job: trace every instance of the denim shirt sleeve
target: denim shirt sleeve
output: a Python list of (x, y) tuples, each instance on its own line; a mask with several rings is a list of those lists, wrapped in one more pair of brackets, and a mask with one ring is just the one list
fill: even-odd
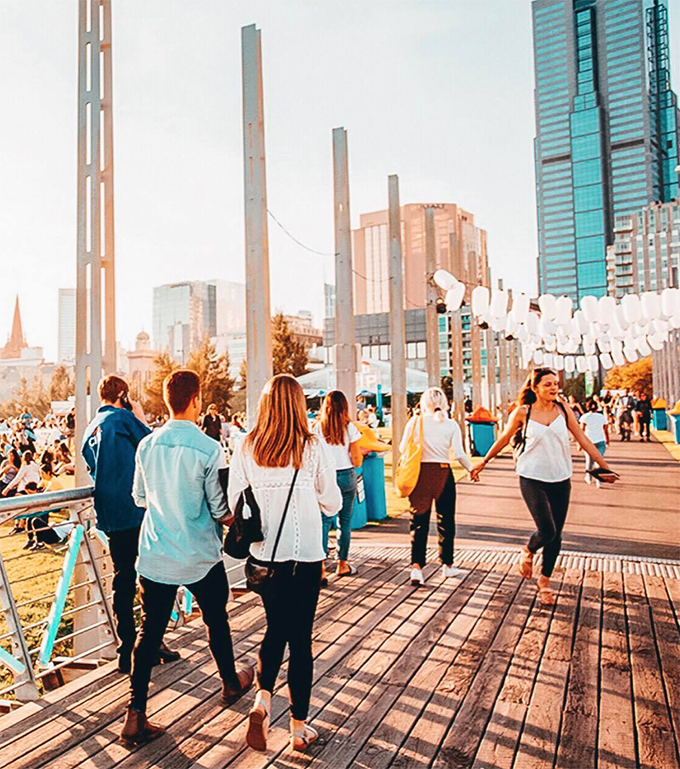
[(139, 507), (146, 507), (146, 492), (144, 476), (141, 460), (139, 447), (135, 459), (135, 471), (132, 490), (132, 496), (136, 505)]
[(208, 461), (204, 482), (204, 491), (209, 510), (213, 518), (218, 519), (228, 514), (227, 502), (219, 480), (219, 469), (226, 469), (226, 462), (223, 451), (220, 446), (216, 444), (216, 450)]

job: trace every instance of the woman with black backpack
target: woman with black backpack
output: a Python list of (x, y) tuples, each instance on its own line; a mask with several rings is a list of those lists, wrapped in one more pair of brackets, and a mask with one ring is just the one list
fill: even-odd
[(518, 406), (513, 412), (506, 430), (489, 450), (483, 460), (472, 472), (473, 478), (478, 477), (488, 463), (512, 442), (521, 493), (536, 525), (536, 529), (523, 549), (519, 560), (519, 572), (527, 580), (533, 575), (533, 558), (539, 549), (543, 549), (542, 573), (537, 582), (540, 604), (554, 605), (555, 599), (550, 587), (550, 579), (561, 548), (561, 537), (569, 506), (572, 474), (573, 470), (569, 440), (570, 432), (585, 453), (602, 469), (591, 471), (599, 480), (612, 483), (618, 478), (580, 427), (572, 411), (559, 400), (559, 380), (556, 372), (546, 368), (537, 368), (529, 376), (518, 398)]

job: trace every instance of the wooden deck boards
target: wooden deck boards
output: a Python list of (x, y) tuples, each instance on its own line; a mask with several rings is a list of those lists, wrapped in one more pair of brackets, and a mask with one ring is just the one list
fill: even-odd
[[(374, 769), (417, 767), (496, 769), (640, 767), (680, 769), (680, 679), (679, 582), (665, 570), (617, 568), (600, 560), (561, 558), (555, 577), (556, 607), (540, 607), (533, 584), (521, 580), (504, 552), (468, 552), (464, 577), (444, 581), (435, 563), (428, 566), (426, 588), (412, 589), (408, 580), (406, 548), (364, 547), (360, 551), (358, 576), (333, 582), (321, 595), (314, 637), (315, 675), (310, 717), (322, 737), (306, 754), (292, 754), (288, 748), (285, 664), (274, 697), (268, 754), (257, 754), (244, 746), (245, 721), (252, 694), (226, 710), (218, 704), (219, 683), (200, 620), (178, 630), (172, 643), (182, 653), (182, 661), (155, 669), (149, 701), (149, 716), (170, 729), (166, 737), (132, 752), (118, 741), (128, 682), (110, 664), (0, 719), (0, 769), (148, 768), (179, 769), (251, 769), (316, 767)], [(265, 627), (258, 597), (244, 595), (231, 609), (232, 630), (238, 656), (253, 659)]]

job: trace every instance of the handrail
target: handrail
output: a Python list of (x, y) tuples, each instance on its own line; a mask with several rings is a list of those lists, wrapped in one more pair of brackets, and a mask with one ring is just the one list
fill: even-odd
[(28, 495), (23, 495), (7, 498), (0, 498), (0, 524), (18, 515), (28, 512), (38, 512), (47, 510), (58, 509), (78, 502), (87, 501), (93, 498), (94, 490), (93, 485), (60, 491), (45, 492)]

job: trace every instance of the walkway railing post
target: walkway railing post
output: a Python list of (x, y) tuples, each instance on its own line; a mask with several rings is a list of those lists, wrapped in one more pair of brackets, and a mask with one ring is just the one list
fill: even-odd
[(436, 308), (438, 295), (433, 276), (437, 268), (436, 253), (436, 231), (434, 215), (434, 209), (428, 206), (425, 211), (426, 285), (426, 366), (428, 378), (428, 387), (436, 387), (440, 385), (441, 379), (441, 371), (439, 347), (439, 339), (438, 316)]

